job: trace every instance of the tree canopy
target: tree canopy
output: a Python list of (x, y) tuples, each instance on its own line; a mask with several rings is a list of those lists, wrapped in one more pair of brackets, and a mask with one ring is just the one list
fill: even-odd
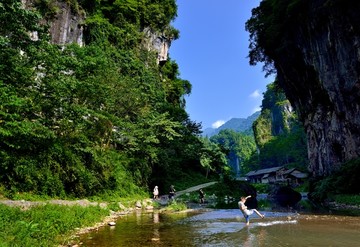
[[(78, 197), (109, 193), (123, 196), (144, 191), (152, 183), (166, 184), (189, 169), (202, 169), (198, 153), (202, 146), (199, 140), (200, 124), (191, 121), (185, 110), (185, 102), (183, 96), (191, 92), (191, 83), (180, 78), (177, 64), (171, 60), (160, 66), (156, 63), (156, 54), (142, 46), (145, 37), (142, 31), (145, 27), (177, 37), (179, 32), (170, 26), (170, 21), (176, 17), (177, 8), (174, 0), (110, 1), (68, 1), (74, 11), (86, 11), (85, 46), (50, 44), (48, 29), (43, 19), (50, 21), (56, 11), (56, 1), (37, 0), (34, 8), (22, 8), (21, 1), (5, 0), (0, 3), (0, 139), (0, 184), (10, 192), (25, 191), (53, 196), (73, 196)], [(36, 33), (38, 38), (31, 38), (30, 33)]]
[(249, 55), (250, 63), (252, 66), (259, 62), (264, 64), (263, 68), (266, 73), (266, 75), (275, 74), (276, 70), (274, 66), (274, 61), (277, 56), (282, 53), (283, 48), (286, 47), (287, 42), (291, 42), (283, 36), (284, 30), (291, 29), (293, 24), (297, 22), (299, 23), (304, 21), (304, 17), (303, 12), (309, 0), (263, 0), (258, 7), (253, 9), (251, 18), (246, 23), (245, 29), (250, 33)]
[(252, 135), (249, 135), (229, 129), (224, 129), (226, 130), (221, 130), (218, 134), (211, 137), (210, 140), (215, 143), (219, 145), (225, 150), (227, 150), (227, 156), (228, 164), (235, 176), (242, 175), (249, 171), (248, 167), (245, 165), (248, 160), (251, 156), (256, 150), (256, 146), (254, 138)]
[(275, 83), (272, 83), (267, 86), (267, 90), (264, 95), (261, 108), (262, 108), (259, 118), (254, 122), (253, 127), (255, 138), (259, 152), (253, 154), (250, 160), (249, 158), (248, 166), (254, 169), (259, 169), (280, 166), (296, 167), (306, 172), (308, 164), (306, 138), (303, 126), (298, 119), (297, 114), (291, 110), (290, 104), (283, 92)]

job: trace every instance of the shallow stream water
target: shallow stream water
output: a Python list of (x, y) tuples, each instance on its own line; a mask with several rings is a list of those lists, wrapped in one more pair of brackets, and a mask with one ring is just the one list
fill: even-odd
[(265, 219), (258, 218), (255, 214), (251, 216), (249, 226), (245, 225), (244, 219), (239, 210), (231, 209), (227, 210), (212, 210), (201, 212), (195, 212), (168, 214), (156, 212), (135, 212), (117, 219), (115, 226), (108, 226), (101, 228), (97, 231), (91, 232), (82, 236), (81, 240), (84, 246), (110, 247), (129, 246), (165, 246), (182, 247), (186, 246), (227, 247), (241, 246), (246, 247), (260, 247), (267, 246), (276, 247), (289, 246), (293, 247), (300, 246), (332, 246), (341, 247), (360, 246), (360, 217), (328, 215), (304, 215), (293, 213), (265, 212)]

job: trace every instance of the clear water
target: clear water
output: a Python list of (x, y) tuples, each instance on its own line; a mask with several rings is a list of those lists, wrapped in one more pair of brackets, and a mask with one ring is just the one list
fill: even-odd
[(311, 246), (315, 247), (326, 246), (343, 247), (360, 246), (360, 217), (325, 215), (301, 215), (290, 213), (262, 212), (266, 214), (266, 219), (260, 219), (254, 214), (250, 220), (250, 226), (246, 226), (244, 219), (239, 210), (231, 209), (229, 210), (215, 210), (198, 213), (191, 212), (187, 213), (165, 214), (157, 212), (136, 212), (118, 219), (115, 226), (107, 226), (93, 232), (83, 235), (81, 239), (83, 246), (111, 247), (118, 246), (165, 246), (182, 247), (187, 246), (226, 247), (230, 246), (257, 247), (269, 246), (274, 247), (281, 246)]

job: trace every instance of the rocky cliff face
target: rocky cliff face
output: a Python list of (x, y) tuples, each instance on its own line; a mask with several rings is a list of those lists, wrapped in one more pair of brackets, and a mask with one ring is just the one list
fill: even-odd
[[(74, 11), (74, 7), (71, 6), (68, 1), (63, 1), (59, 0), (57, 1), (51, 1), (52, 8), (56, 10), (55, 15), (45, 21), (49, 23), (51, 38), (51, 42), (55, 44), (66, 45), (64, 44), (76, 43), (81, 46), (85, 44), (83, 39), (86, 15), (84, 11)], [(145, 28), (143, 31), (145, 38), (144, 43), (144, 48), (150, 51), (155, 51), (157, 54), (157, 63), (160, 64), (166, 62), (168, 58), (168, 52), (171, 44), (172, 38), (167, 37), (162, 33), (152, 31), (150, 28)], [(22, 3), (25, 8), (34, 8), (34, 0), (22, 0)], [(36, 36), (36, 33), (31, 35)]]
[(144, 43), (145, 48), (150, 51), (155, 51), (157, 54), (157, 64), (161, 64), (167, 61), (168, 59), (168, 52), (171, 45), (172, 39), (167, 37), (166, 35), (156, 32), (153, 31), (149, 28), (145, 28), (143, 32), (144, 32), (146, 39)]
[(84, 14), (74, 12), (69, 4), (65, 2), (57, 2), (56, 4), (59, 10), (56, 15), (54, 19), (51, 20), (50, 30), (51, 36), (51, 42), (54, 43), (64, 45), (62, 44), (76, 43), (81, 46), (85, 45), (84, 44), (83, 39), (83, 34), (85, 17)]
[(262, 109), (260, 115), (253, 125), (253, 128), (256, 142), (258, 146), (264, 146), (268, 142), (275, 136), (278, 136), (282, 134), (289, 133), (291, 130), (295, 120), (294, 117), (294, 113), (292, 107), (290, 103), (286, 98), (283, 92), (276, 88), (273, 83), (267, 86), (267, 90), (264, 95), (262, 103)]
[(283, 33), (283, 38), (286, 42), (281, 51), (273, 57), (278, 74), (279, 83), (284, 89), (287, 97), (300, 114), (307, 134), (308, 142), (308, 154), (310, 161), (310, 168), (314, 176), (322, 176), (330, 174), (339, 167), (342, 162), (359, 157), (360, 153), (360, 27), (360, 3), (351, 1), (337, 1), (316, 0), (307, 2), (306, 9), (303, 22), (299, 22), (289, 30)]
[[(85, 17), (83, 13), (73, 11), (72, 7), (68, 2), (64, 1), (52, 1), (52, 6), (56, 11), (55, 15), (51, 18), (43, 21), (48, 22), (51, 36), (51, 42), (55, 44), (59, 44), (63, 45), (65, 44), (76, 43), (82, 46), (83, 44), (83, 35), (84, 23)], [(34, 8), (34, 0), (22, 0), (22, 3), (25, 8)]]

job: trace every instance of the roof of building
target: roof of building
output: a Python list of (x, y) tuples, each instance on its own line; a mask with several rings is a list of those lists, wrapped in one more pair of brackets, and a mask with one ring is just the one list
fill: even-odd
[(295, 169), (294, 169), (289, 173), (287, 174), (297, 178), (304, 178), (308, 177), (308, 174)]
[(250, 171), (250, 172), (245, 175), (247, 176), (254, 176), (266, 174), (273, 172), (275, 172), (285, 167), (281, 166), (277, 166), (279, 167), (275, 167), (263, 169), (252, 171)]

